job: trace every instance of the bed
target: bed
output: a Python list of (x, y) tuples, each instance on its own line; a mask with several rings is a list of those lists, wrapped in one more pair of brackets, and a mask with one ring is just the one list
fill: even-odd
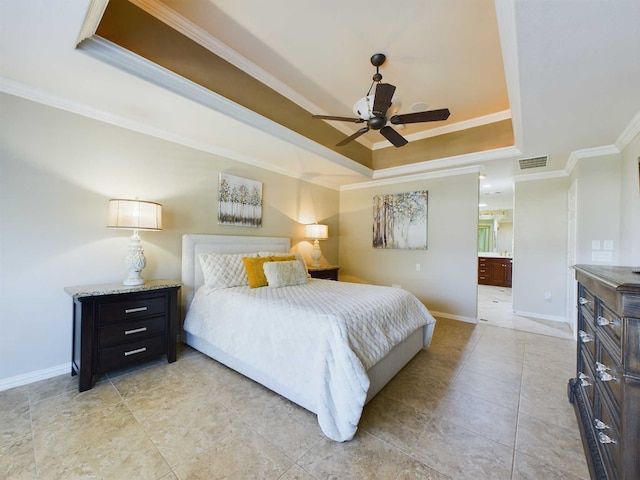
[[(189, 234), (183, 236), (182, 253), (182, 307), (184, 311), (184, 339), (187, 344), (317, 415), (321, 429), (326, 436), (339, 442), (353, 439), (364, 406), (425, 346), (430, 343), (436, 321), (420, 301), (405, 290), (393, 288), (306, 278), (302, 283), (276, 288), (271, 285), (263, 288), (250, 288), (247, 284), (221, 288), (212, 288), (211, 275), (200, 258), (231, 259), (237, 263), (237, 257), (268, 257), (277, 261), (276, 255), (290, 255), (290, 242), (288, 238)], [(301, 260), (289, 258), (280, 264), (264, 263), (264, 271), (276, 272)]]

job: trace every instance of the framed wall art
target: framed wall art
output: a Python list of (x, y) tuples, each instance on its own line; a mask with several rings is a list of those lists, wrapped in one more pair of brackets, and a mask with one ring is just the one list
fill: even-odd
[(252, 227), (262, 227), (262, 183), (220, 172), (219, 177), (218, 208), (218, 224)]
[(423, 250), (427, 249), (428, 217), (428, 190), (393, 194), (376, 195), (373, 199), (373, 247), (385, 249), (418, 249)]

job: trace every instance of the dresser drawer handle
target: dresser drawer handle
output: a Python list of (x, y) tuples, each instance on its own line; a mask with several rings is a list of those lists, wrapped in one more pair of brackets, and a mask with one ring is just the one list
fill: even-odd
[(125, 311), (126, 314), (147, 311), (148, 307), (144, 306), (143, 307), (139, 307), (135, 308), (127, 309)]
[(593, 338), (583, 330), (579, 330), (579, 336), (582, 342), (584, 343), (588, 343), (593, 341)]
[(616, 381), (618, 380), (617, 377), (616, 377), (605, 371), (600, 371), (599, 373), (599, 377), (601, 381), (606, 382), (612, 381)]
[(580, 386), (585, 387), (593, 385), (589, 382), (588, 381), (589, 377), (583, 373), (581, 372), (580, 371), (578, 377), (580, 380)]
[(599, 372), (603, 372), (611, 369), (610, 368), (604, 364), (600, 362), (596, 362), (596, 371)]
[(125, 352), (124, 353), (125, 358), (127, 356), (134, 355), (136, 354), (145, 352), (147, 350), (146, 347), (142, 347), (142, 348), (137, 349)]
[(598, 316), (597, 320), (597, 324), (600, 326), (617, 326), (619, 325), (617, 321), (613, 321), (601, 316)]
[(600, 443), (605, 444), (616, 444), (617, 442), (613, 439), (608, 436), (601, 431), (597, 433), (599, 434), (598, 435)]
[(609, 429), (610, 427), (606, 424), (600, 420), (596, 418), (594, 421), (595, 428), (599, 430)]
[(580, 297), (579, 300), (579, 304), (581, 305), (585, 305), (592, 302), (592, 301), (587, 299), (583, 297)]
[(143, 332), (147, 331), (147, 327), (143, 327), (139, 328), (130, 330), (125, 330), (124, 333), (126, 335), (134, 334)]

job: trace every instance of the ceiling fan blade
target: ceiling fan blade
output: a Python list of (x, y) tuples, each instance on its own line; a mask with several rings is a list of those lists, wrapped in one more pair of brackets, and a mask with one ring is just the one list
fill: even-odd
[(387, 125), (382, 128), (380, 132), (386, 139), (396, 147), (400, 147), (406, 145), (408, 142), (404, 137), (391, 127)]
[(391, 101), (396, 88), (394, 85), (382, 83), (377, 83), (372, 112), (374, 116), (380, 117), (384, 117), (387, 111), (391, 105)]
[(368, 126), (364, 127), (363, 127), (353, 134), (335, 145), (338, 146), (343, 146), (359, 137), (360, 136), (369, 131), (369, 127)]
[(363, 123), (366, 121), (360, 118), (342, 117), (338, 116), (320, 115), (312, 115), (312, 118), (328, 120), (342, 121), (346, 121), (356, 123)]
[(395, 115), (390, 118), (390, 122), (393, 124), (404, 124), (425, 122), (446, 120), (450, 116), (450, 112), (448, 108), (443, 109), (412, 113), (407, 114)]

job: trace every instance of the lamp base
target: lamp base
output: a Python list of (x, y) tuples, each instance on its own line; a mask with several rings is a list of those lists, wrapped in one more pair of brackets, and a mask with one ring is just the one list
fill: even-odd
[(127, 278), (123, 281), (123, 285), (130, 286), (143, 285), (145, 282), (139, 273), (146, 267), (146, 261), (140, 240), (141, 240), (137, 230), (134, 230), (134, 232), (130, 239), (131, 240), (129, 245), (127, 254), (124, 259), (124, 264), (129, 273)]
[(320, 260), (322, 255), (318, 239), (315, 239), (311, 253), (311, 257), (313, 261), (313, 266), (317, 268), (318, 267), (320, 266)]

